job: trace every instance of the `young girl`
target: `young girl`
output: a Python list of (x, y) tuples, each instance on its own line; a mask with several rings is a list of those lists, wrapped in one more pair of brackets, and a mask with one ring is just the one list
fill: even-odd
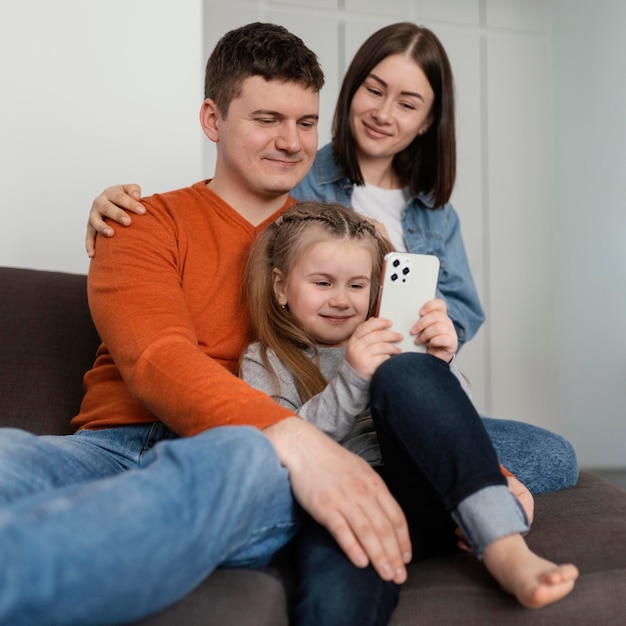
[[(433, 31), (410, 22), (399, 22), (384, 27), (372, 34), (357, 51), (345, 75), (338, 99), (333, 122), (332, 142), (319, 150), (312, 169), (291, 194), (297, 199), (339, 202), (372, 219), (383, 226), (396, 249), (436, 255), (441, 263), (437, 295), (446, 303), (448, 316), (453, 320), (460, 347), (475, 335), (484, 320), (484, 315), (471, 273), (461, 232), (459, 217), (450, 202), (456, 175), (456, 148), (453, 74), (445, 50)], [(569, 487), (576, 483), (578, 472), (576, 456), (571, 445), (559, 435), (524, 422), (484, 418), (483, 422), (502, 462), (527, 485), (531, 492), (538, 493)], [(113, 235), (111, 224), (103, 221), (103, 216), (128, 224), (131, 218), (119, 208), (141, 213), (138, 187), (132, 186), (107, 188), (93, 203), (89, 221), (87, 250), (94, 254), (94, 232)]]
[[(378, 469), (409, 519), (414, 561), (453, 550), (455, 543), (455, 523), (494, 578), (525, 607), (540, 607), (559, 600), (570, 592), (579, 573), (574, 565), (555, 565), (530, 551), (521, 535), (530, 529), (525, 513), (509, 489), (482, 423), (463, 388), (453, 360), (458, 341), (443, 300), (435, 299), (425, 306), (413, 330), (417, 341), (427, 345), (427, 354), (403, 353), (393, 343), (402, 337), (391, 330), (389, 321), (371, 316), (375, 308), (383, 256), (391, 248), (371, 223), (339, 204), (298, 203), (262, 232), (252, 249), (245, 282), (255, 339), (241, 360), (241, 377), (318, 427)], [(353, 567), (326, 531), (314, 524), (301, 533), (297, 553), (299, 587), (296, 605), (297, 624), (386, 625), (397, 602), (399, 587), (384, 581), (372, 570)]]

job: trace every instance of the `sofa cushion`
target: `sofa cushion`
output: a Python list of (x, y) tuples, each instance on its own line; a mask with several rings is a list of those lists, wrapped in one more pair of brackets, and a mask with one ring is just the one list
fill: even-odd
[(174, 625), (195, 626), (289, 626), (287, 592), (278, 570), (271, 568), (259, 569), (219, 569), (181, 600), (172, 606), (148, 618), (133, 623), (132, 626), (170, 626)]
[(524, 608), (511, 596), (503, 592), (475, 558), (466, 554), (433, 559), (409, 566), (409, 579), (400, 596), (400, 602), (391, 622), (392, 626), (408, 625), (451, 624), (462, 626), (580, 626), (619, 624), (626, 612), (626, 492), (589, 473), (581, 472), (578, 484), (571, 489), (536, 496), (536, 516), (527, 540), (530, 547), (539, 554), (556, 562), (571, 562), (579, 566), (580, 576), (573, 592), (561, 601), (538, 610)]
[(72, 432), (70, 420), (78, 412), (83, 395), (82, 377), (92, 365), (99, 342), (88, 308), (85, 275), (2, 267), (0, 272), (0, 396), (2, 400), (0, 423), (4, 426), (22, 427), (37, 434), (66, 434)]

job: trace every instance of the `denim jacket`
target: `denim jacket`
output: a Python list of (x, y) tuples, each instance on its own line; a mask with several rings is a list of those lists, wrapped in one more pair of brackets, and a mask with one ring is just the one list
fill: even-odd
[[(411, 198), (403, 214), (402, 223), (407, 247), (410, 252), (436, 255), (440, 262), (437, 296), (444, 299), (447, 305), (448, 313), (456, 328), (460, 347), (475, 335), (485, 318), (471, 273), (460, 229), (460, 219), (450, 203), (441, 208), (433, 209), (432, 199), (423, 193)], [(327, 144), (319, 150), (312, 168), (303, 181), (293, 190), (292, 195), (299, 200), (314, 200), (340, 203), (350, 207), (354, 184), (341, 173), (332, 156), (332, 144)]]

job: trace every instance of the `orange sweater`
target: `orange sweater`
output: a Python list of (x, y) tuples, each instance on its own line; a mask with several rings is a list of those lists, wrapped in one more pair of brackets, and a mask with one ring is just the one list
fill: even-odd
[(93, 429), (145, 423), (160, 420), (181, 436), (190, 436), (214, 426), (245, 424), (263, 428), (293, 414), (262, 393), (251, 388), (235, 375), (239, 356), (250, 339), (248, 309), (240, 297), (241, 279), (249, 246), (258, 232), (293, 203), (291, 197), (282, 209), (255, 228), (209, 189), (203, 180), (190, 187), (141, 200), (147, 209), (147, 215), (135, 220), (132, 229), (117, 229), (114, 239), (98, 238), (96, 255), (89, 270), (88, 287), (91, 312), (102, 341), (93, 367), (84, 378), (86, 393), (79, 413), (72, 422), (75, 427)]

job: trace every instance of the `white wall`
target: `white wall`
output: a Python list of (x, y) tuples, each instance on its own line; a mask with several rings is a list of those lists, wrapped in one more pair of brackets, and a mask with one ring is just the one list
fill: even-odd
[[(625, 14), (620, 0), (386, 0), (41, 0), (23, 3), (0, 0), (0, 189), (4, 201), (0, 209), (0, 264), (82, 272), (88, 267), (83, 245), (85, 220), (92, 199), (103, 187), (116, 182), (140, 182), (147, 193), (186, 185), (212, 173), (214, 148), (203, 136), (196, 117), (202, 97), (204, 62), (216, 39), (231, 27), (255, 20), (282, 22), (319, 54), (328, 81), (322, 95), (320, 143), (327, 141), (334, 102), (346, 65), (363, 38), (386, 23), (408, 19), (431, 26), (444, 42), (455, 72), (458, 99), (459, 177), (453, 200), (460, 215), (471, 264), (489, 322), (460, 354), (462, 366), (472, 381), (477, 407), (492, 416), (525, 420), (560, 432), (575, 443), (582, 466), (626, 466), (624, 411), (624, 336), (617, 323), (626, 316), (624, 296), (624, 192), (624, 87), (618, 81), (625, 47), (616, 31)], [(580, 47), (575, 36), (589, 23), (591, 42)], [(587, 276), (582, 293), (577, 276)], [(594, 97), (605, 89), (612, 97)], [(577, 68), (586, 68), (583, 80)]]
[(177, 187), (201, 178), (202, 139), (197, 119), (202, 92), (203, 63), (201, 1), (143, 0), (0, 0), (0, 190), (3, 198), (0, 213), (0, 264), (83, 272), (89, 267), (84, 249), (84, 235), (87, 213), (94, 196), (109, 183), (141, 181), (147, 193)]
[(556, 329), (559, 378), (557, 392), (565, 430), (586, 464), (597, 466), (626, 466), (626, 218), (626, 85), (625, 80), (626, 46), (623, 31), (626, 20), (626, 4), (621, 0), (555, 0), (553, 9), (555, 190), (554, 203), (556, 278)]

